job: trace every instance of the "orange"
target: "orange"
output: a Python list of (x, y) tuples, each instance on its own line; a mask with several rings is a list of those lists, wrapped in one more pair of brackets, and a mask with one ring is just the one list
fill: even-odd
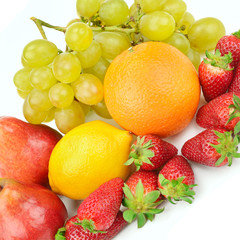
[(114, 120), (123, 128), (137, 135), (152, 134), (156, 134), (162, 137), (166, 137), (171, 136), (180, 132), (190, 123), (196, 112), (199, 103), (200, 93), (200, 88), (198, 76), (194, 67), (188, 58), (176, 48), (164, 43), (158, 42), (147, 42), (138, 45), (123, 52), (113, 60), (109, 67), (104, 80), (104, 96), (107, 107)]

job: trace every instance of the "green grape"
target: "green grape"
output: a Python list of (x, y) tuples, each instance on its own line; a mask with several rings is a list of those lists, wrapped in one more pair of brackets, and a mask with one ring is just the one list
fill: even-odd
[(68, 27), (72, 24), (77, 22), (81, 22), (82, 21), (78, 18), (77, 18), (70, 20), (67, 25), (66, 27)]
[(30, 75), (30, 79), (31, 85), (35, 88), (42, 90), (48, 89), (52, 86), (57, 82), (57, 80), (54, 76), (51, 68), (47, 66), (43, 66), (43, 67), (36, 68), (31, 71)]
[(78, 80), (77, 80), (71, 84), (74, 92), (74, 94), (77, 100), (85, 104), (90, 105), (94, 105), (100, 102), (103, 98), (103, 85), (101, 81), (95, 76), (91, 74), (81, 74)]
[(119, 25), (124, 23), (127, 21), (129, 13), (129, 9), (127, 3), (123, 0), (105, 0), (100, 6), (99, 15), (101, 20), (107, 25)]
[(97, 64), (90, 68), (84, 69), (85, 74), (86, 73), (90, 73), (96, 76), (97, 77), (103, 82), (106, 72), (110, 64), (106, 59), (101, 57), (98, 62)]
[(65, 134), (72, 129), (85, 122), (85, 117), (83, 109), (82, 109), (80, 104), (76, 101), (74, 100), (70, 106), (66, 108), (62, 109), (56, 109), (55, 114), (55, 122), (57, 127), (61, 132)]
[(172, 15), (174, 18), (176, 23), (178, 23), (180, 21), (187, 9), (187, 6), (185, 2), (181, 0), (167, 0), (163, 8), (163, 11), (165, 11)]
[(137, 0), (137, 1), (140, 5), (141, 8), (144, 13), (148, 13), (161, 10), (163, 9), (163, 7), (167, 0)]
[(90, 112), (91, 108), (91, 106), (80, 102), (78, 102), (83, 110), (85, 115), (85, 116)]
[(33, 89), (29, 94), (28, 100), (29, 98), (29, 103), (32, 109), (42, 112), (42, 111), (46, 111), (53, 107), (52, 102), (51, 104), (50, 100), (48, 96), (49, 94), (49, 90), (45, 90)]
[(138, 8), (136, 4), (134, 3), (133, 3), (130, 8), (129, 12), (129, 16), (134, 18), (135, 20), (138, 15)]
[(47, 115), (45, 119), (44, 118), (44, 122), (48, 123), (54, 120), (56, 108), (54, 107), (53, 107), (47, 111)]
[(72, 24), (67, 28), (65, 35), (65, 40), (70, 49), (71, 49), (75, 51), (83, 51), (89, 47), (93, 39), (93, 34), (91, 28), (87, 25), (81, 22), (77, 22)]
[(45, 111), (43, 112), (35, 110), (30, 106), (29, 101), (29, 97), (27, 97), (24, 102), (23, 107), (23, 114), (25, 118), (29, 123), (34, 124), (39, 124), (43, 122), (46, 118), (48, 113), (47, 110), (45, 113)]
[(91, 17), (95, 15), (99, 10), (100, 6), (100, 4), (99, 0), (77, 0), (76, 4), (77, 14), (80, 16), (87, 17)]
[(18, 90), (22, 91), (23, 92), (29, 92), (34, 88), (31, 86), (30, 79), (30, 75), (31, 69), (29, 68), (23, 68), (16, 72), (13, 79), (14, 84)]
[(102, 101), (97, 104), (92, 106), (92, 108), (95, 112), (95, 113), (101, 117), (108, 119), (111, 119), (112, 118), (108, 110), (104, 101)]
[(201, 58), (200, 54), (196, 51), (194, 51), (194, 50), (190, 48), (187, 54), (187, 56), (190, 60), (198, 72), (198, 69), (201, 62)]
[(21, 63), (24, 68), (30, 68), (30, 67), (24, 58), (22, 54), (21, 59)]
[(174, 33), (171, 37), (165, 40), (164, 42), (169, 44), (175, 47), (179, 50), (185, 54), (187, 54), (190, 48), (190, 43), (188, 39), (181, 33)]
[(77, 52), (77, 56), (80, 60), (81, 64), (83, 68), (89, 68), (95, 65), (99, 60), (102, 54), (102, 50), (100, 45), (97, 41), (93, 40), (91, 44), (85, 51), (81, 51)]
[(192, 14), (188, 12), (185, 12), (184, 16), (182, 18), (178, 23), (177, 25), (177, 29), (181, 31), (183, 34), (187, 34), (190, 27), (195, 21), (195, 20)]
[(104, 58), (112, 60), (122, 52), (127, 49), (131, 46), (129, 41), (128, 40), (123, 34), (115, 32), (101, 32), (95, 36), (95, 40), (99, 42), (102, 48), (102, 55)]
[(28, 95), (30, 92), (26, 92), (19, 90), (17, 90), (18, 95), (22, 98), (25, 99)]
[(58, 53), (58, 49), (55, 44), (47, 40), (42, 39), (38, 39), (32, 41), (25, 46), (23, 50), (22, 57), (24, 64), (32, 68), (35, 68), (50, 64), (57, 55)]
[(82, 69), (81, 66), (81, 64), (79, 58), (73, 54), (68, 52), (64, 52), (56, 57), (53, 62), (52, 69), (53, 69), (53, 73), (56, 79), (63, 83), (70, 83), (76, 80), (80, 74)]
[(214, 50), (219, 39), (225, 35), (225, 28), (222, 22), (215, 18), (209, 17), (207, 18), (203, 18), (195, 22), (190, 28), (188, 32), (188, 38), (190, 42), (192, 48), (193, 48), (201, 52), (205, 52), (207, 50)]
[[(138, 5), (134, 3), (133, 3), (130, 8), (129, 13), (129, 21), (128, 25), (132, 27), (132, 28), (136, 28), (137, 26), (136, 27), (136, 22), (138, 22), (141, 17), (141, 15), (142, 13), (140, 8), (139, 5)], [(131, 36), (135, 34), (136, 33), (131, 33), (130, 37)]]
[(156, 12), (149, 13), (143, 16), (140, 21), (140, 32), (146, 37), (151, 40), (160, 41), (162, 41), (170, 37), (173, 33), (175, 29), (175, 21), (173, 17), (168, 13), (163, 11), (154, 11)]
[(54, 85), (54, 86), (50, 88), (49, 93), (49, 98), (53, 106), (57, 107), (58, 108), (65, 108), (69, 106), (70, 106), (74, 99), (74, 94), (73, 90), (70, 85), (69, 85), (62, 83), (58, 83)]

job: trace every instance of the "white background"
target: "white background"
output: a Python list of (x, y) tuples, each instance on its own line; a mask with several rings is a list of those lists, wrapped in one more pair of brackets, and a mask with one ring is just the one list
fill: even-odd
[[(158, 215), (153, 222), (149, 222), (141, 229), (137, 229), (136, 222), (130, 225), (115, 238), (117, 240), (129, 239), (133, 240), (146, 239), (181, 240), (216, 239), (220, 240), (227, 239), (235, 240), (240, 239), (239, 235), (240, 197), (240, 164), (238, 159), (234, 159), (232, 167), (213, 168), (192, 164), (198, 186), (195, 188), (197, 195), (192, 205), (182, 202), (176, 205), (164, 204), (165, 210), (162, 214)], [(16, 71), (21, 68), (21, 55), (23, 47), (31, 40), (41, 37), (35, 25), (29, 19), (32, 15), (55, 25), (65, 26), (72, 19), (77, 17), (75, 9), (75, 0), (0, 0), (0, 109), (0, 116), (13, 116), (24, 120), (22, 109), (23, 100), (17, 94), (12, 80)], [(186, 0), (188, 7), (188, 11), (192, 13), (196, 19), (210, 16), (219, 18), (224, 24), (228, 33), (232, 33), (240, 28), (240, 18), (239, 9), (240, 5), (238, 0), (218, 1), (220, 0), (208, 0), (194, 1)], [(176, 145), (180, 151), (181, 147), (186, 140), (203, 130), (194, 121), (180, 134), (167, 140)], [(53, 30), (47, 30), (46, 33), (49, 39), (56, 43), (58, 47), (64, 49), (63, 33), (57, 33)], [(76, 213), (75, 210), (79, 203), (63, 198), (69, 210), (70, 216)], [(201, 99), (200, 106), (205, 102)], [(126, 1), (131, 4), (133, 0)]]

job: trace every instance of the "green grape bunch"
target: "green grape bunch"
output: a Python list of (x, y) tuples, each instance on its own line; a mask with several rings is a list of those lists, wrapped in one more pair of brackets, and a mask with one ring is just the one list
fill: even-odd
[[(129, 7), (124, 0), (76, 0), (76, 10), (77, 16), (68, 22), (65, 27), (54, 26), (34, 17), (30, 18), (36, 25), (43, 39), (36, 39), (30, 42), (24, 47), (21, 58), (22, 68), (16, 72), (13, 81), (20, 97), (24, 99), (23, 108), (23, 114), (27, 121), (33, 124), (54, 121), (58, 129), (64, 134), (85, 121), (92, 111), (103, 118), (111, 118), (104, 101), (103, 87), (105, 74), (112, 60), (126, 49), (146, 41), (162, 41), (175, 47), (188, 57), (197, 70), (200, 63), (200, 54), (205, 51), (214, 49), (218, 40), (225, 34), (225, 29), (221, 21), (215, 18), (204, 18), (196, 21), (192, 14), (188, 12), (186, 3), (182, 0), (137, 0)], [(44, 30), (44, 26), (64, 33), (66, 47), (64, 51), (57, 48), (55, 44), (48, 40)]]

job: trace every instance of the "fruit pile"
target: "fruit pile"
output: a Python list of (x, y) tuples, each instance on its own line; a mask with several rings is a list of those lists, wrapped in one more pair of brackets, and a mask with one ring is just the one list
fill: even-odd
[[(44, 38), (31, 41), (25, 46), (22, 56), (23, 68), (14, 75), (14, 83), (20, 96), (24, 98), (23, 112), (28, 123), (12, 117), (0, 117), (0, 224), (1, 240), (15, 239), (24, 240), (36, 239), (45, 240), (79, 240), (111, 240), (126, 226), (136, 220), (138, 228), (143, 227), (148, 220), (153, 221), (156, 214), (164, 213), (164, 208), (159, 208), (163, 202), (169, 202), (170, 207), (182, 200), (192, 205), (195, 195), (195, 175), (190, 163), (193, 162), (211, 167), (232, 166), (234, 158), (240, 158), (238, 150), (240, 127), (240, 31), (226, 37), (223, 24), (218, 19), (208, 18), (195, 21), (192, 15), (186, 11), (186, 4), (181, 0), (136, 0), (129, 10), (124, 0), (77, 0), (77, 10), (79, 17), (68, 23), (67, 27), (53, 26), (39, 19), (32, 18)], [(180, 151), (163, 137), (176, 135), (190, 123), (196, 113), (196, 123), (205, 130), (185, 142)], [(48, 27), (65, 33), (66, 51), (62, 51), (53, 43), (47, 40), (43, 27)], [(101, 120), (83, 123), (90, 109), (106, 119), (112, 117), (123, 129), (119, 129)], [(57, 194), (76, 200), (82, 200), (80, 204), (76, 201), (77, 209), (75, 216), (68, 216), (66, 208)], [(64, 136), (53, 129), (40, 123), (54, 120)], [(197, 110), (201, 89), (206, 103)], [(201, 63), (199, 54), (206, 50), (206, 57)]]
[[(14, 83), (20, 96), (25, 99), (23, 106), (23, 114), (27, 121), (34, 124), (55, 120), (57, 128), (64, 134), (73, 128), (85, 122), (86, 115), (92, 110), (103, 118), (111, 118), (103, 98), (103, 82), (105, 74), (111, 61), (122, 52), (132, 46), (151, 41), (159, 41), (167, 43), (175, 47), (188, 56), (197, 69), (200, 63), (200, 52), (214, 49), (218, 40), (225, 34), (225, 29), (220, 20), (213, 18), (205, 18), (195, 21), (194, 17), (188, 12), (185, 2), (181, 0), (135, 0), (130, 9), (124, 0), (109, 0), (105, 1), (95, 0), (77, 0), (76, 7), (79, 18), (71, 20), (66, 27), (54, 26), (34, 17), (32, 19), (36, 24), (42, 35), (43, 39), (33, 40), (24, 47), (21, 60), (23, 67), (14, 75)], [(42, 27), (48, 27), (65, 33), (66, 51), (61, 50), (53, 43), (48, 40)]]

